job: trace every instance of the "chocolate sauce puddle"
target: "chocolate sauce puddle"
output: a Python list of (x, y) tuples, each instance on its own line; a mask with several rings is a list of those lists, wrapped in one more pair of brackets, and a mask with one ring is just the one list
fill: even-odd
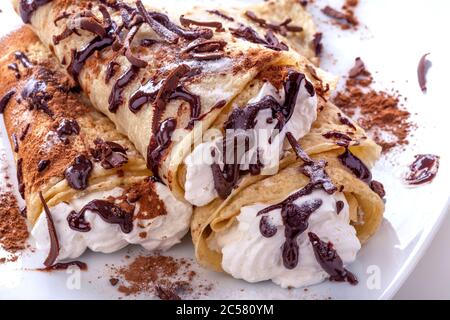
[(419, 185), (431, 182), (436, 176), (439, 168), (439, 163), (440, 157), (435, 155), (429, 154), (420, 154), (415, 156), (415, 160), (409, 167), (409, 172), (405, 178), (406, 183), (413, 185)]

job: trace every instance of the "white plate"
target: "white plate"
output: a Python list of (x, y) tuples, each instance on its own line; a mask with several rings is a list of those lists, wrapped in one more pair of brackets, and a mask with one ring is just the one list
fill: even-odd
[[(322, 68), (343, 76), (352, 65), (355, 57), (361, 56), (374, 75), (378, 89), (397, 89), (408, 98), (406, 107), (413, 115), (412, 119), (418, 126), (406, 151), (390, 155), (379, 162), (373, 172), (376, 178), (385, 184), (387, 195), (385, 219), (379, 231), (360, 252), (356, 262), (349, 267), (359, 277), (360, 285), (354, 286), (326, 282), (307, 289), (284, 290), (270, 283), (249, 284), (226, 276), (198, 268), (200, 280), (206, 280), (216, 285), (207, 297), (245, 299), (255, 298), (316, 299), (332, 298), (345, 299), (387, 299), (392, 297), (412, 270), (426, 249), (449, 207), (450, 148), (448, 144), (450, 107), (448, 103), (448, 76), (444, 73), (450, 71), (447, 48), (441, 42), (446, 36), (443, 31), (450, 30), (448, 15), (450, 3), (437, 0), (424, 2), (417, 0), (395, 0), (362, 1), (356, 12), (363, 25), (358, 32), (342, 31), (326, 23), (328, 19), (316, 9), (328, 3), (339, 9), (342, 1), (323, 0), (311, 6), (320, 29), (325, 35), (325, 51)], [(111, 255), (87, 253), (81, 259), (89, 264), (89, 271), (82, 274), (80, 289), (70, 289), (71, 275), (64, 272), (50, 274), (23, 270), (40, 264), (43, 258), (37, 254), (27, 253), (15, 263), (0, 265), (0, 298), (83, 299), (103, 299), (116, 298), (120, 296), (109, 283), (108, 269), (105, 264), (125, 264), (124, 254), (142, 254), (140, 249), (133, 247)], [(416, 153), (433, 153), (441, 156), (440, 172), (432, 184), (413, 189), (405, 187), (400, 179)], [(416, 70), (420, 56), (429, 51), (433, 65), (428, 74), (429, 93), (424, 96), (418, 88)], [(20, 24), (11, 9), (8, 1), (1, 1), (0, 30), (3, 34)], [(187, 238), (183, 243), (167, 253), (177, 257), (193, 257), (193, 250)], [(12, 157), (1, 120), (0, 155), (5, 151), (11, 164)], [(12, 163), (9, 170), (15, 170)], [(144, 295), (140, 298), (152, 298)]]

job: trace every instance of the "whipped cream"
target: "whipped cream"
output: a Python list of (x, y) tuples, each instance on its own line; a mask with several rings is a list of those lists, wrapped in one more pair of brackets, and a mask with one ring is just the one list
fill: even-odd
[[(63, 261), (69, 259), (74, 259), (82, 255), (87, 248), (95, 252), (109, 253), (117, 251), (130, 244), (139, 244), (147, 250), (166, 250), (178, 243), (188, 231), (192, 212), (192, 207), (188, 204), (181, 202), (175, 198), (167, 187), (159, 183), (155, 183), (155, 190), (166, 209), (166, 214), (150, 219), (133, 219), (133, 230), (127, 234), (122, 232), (119, 225), (107, 223), (97, 214), (91, 211), (87, 210), (85, 214), (85, 220), (91, 225), (91, 230), (87, 232), (81, 232), (71, 229), (67, 221), (67, 217), (71, 211), (79, 212), (86, 204), (93, 200), (121, 196), (124, 190), (118, 187), (112, 190), (95, 192), (67, 203), (63, 202), (58, 204), (50, 209), (60, 245), (60, 250), (57, 261)], [(37, 250), (49, 251), (50, 243), (46, 215), (41, 213), (31, 232), (36, 242)], [(139, 200), (136, 204), (135, 213), (139, 212)]]
[[(272, 175), (277, 173), (279, 161), (284, 151), (291, 147), (285, 140), (286, 132), (291, 132), (297, 141), (309, 132), (313, 123), (317, 117), (317, 98), (315, 94), (312, 98), (305, 86), (306, 80), (304, 79), (301, 84), (292, 116), (280, 132), (274, 131), (277, 124), (277, 119), (268, 123), (267, 119), (272, 119), (272, 112), (268, 109), (263, 109), (259, 111), (256, 117), (256, 124), (254, 128), (257, 136), (257, 142), (254, 147), (247, 151), (243, 156), (247, 160), (241, 161), (241, 169), (246, 171), (249, 167), (250, 159), (256, 159), (257, 152), (259, 152), (260, 160), (264, 166), (261, 172), (262, 175)], [(214, 140), (201, 143), (196, 146), (191, 154), (187, 156), (184, 162), (186, 166), (185, 199), (194, 205), (199, 206), (205, 205), (215, 199), (218, 195), (214, 187), (214, 180), (211, 166), (214, 162), (214, 158), (211, 152), (214, 149), (219, 152), (222, 148), (223, 136), (217, 134)], [(283, 90), (277, 90), (270, 82), (266, 82), (262, 87), (257, 95), (249, 101), (249, 104), (258, 102), (267, 96), (272, 96), (278, 103), (282, 104), (285, 99), (285, 94)], [(271, 136), (272, 138), (271, 142), (268, 141)]]
[[(281, 247), (285, 241), (283, 221), (281, 215), (281, 209), (276, 209), (265, 215), (271, 225), (277, 228), (276, 234), (272, 238), (267, 238), (262, 235), (259, 228), (261, 216), (257, 216), (258, 212), (268, 205), (259, 204), (243, 207), (234, 224), (229, 230), (216, 234), (209, 242), (210, 248), (223, 253), (222, 264), (223, 269), (237, 279), (243, 279), (249, 282), (256, 282), (270, 280), (284, 288), (306, 286), (318, 283), (329, 277), (316, 260), (312, 246), (308, 237), (308, 232), (312, 232), (318, 235), (321, 240), (326, 242), (331, 241), (344, 264), (348, 264), (354, 261), (361, 246), (356, 234), (354, 227), (349, 224), (349, 207), (344, 195), (340, 192), (330, 195), (322, 190), (315, 190), (310, 194), (297, 199), (293, 204), (300, 205), (306, 201), (320, 199), (322, 204), (308, 219), (309, 224), (308, 229), (298, 236), (297, 240), (299, 247), (299, 258), (298, 265), (292, 270), (286, 269), (283, 263)], [(336, 201), (343, 201), (344, 207), (338, 215), (336, 208)]]

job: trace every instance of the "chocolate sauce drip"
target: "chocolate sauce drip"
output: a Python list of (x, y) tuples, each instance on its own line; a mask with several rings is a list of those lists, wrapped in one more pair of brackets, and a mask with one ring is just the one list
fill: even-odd
[(356, 130), (356, 128), (354, 124), (346, 117), (344, 116), (340, 113), (338, 113), (338, 117), (341, 124), (345, 125), (353, 129), (354, 130)]
[(338, 156), (338, 158), (344, 166), (345, 166), (359, 179), (363, 181), (368, 184), (372, 181), (372, 175), (370, 169), (357, 157), (350, 151), (348, 147), (347, 147), (344, 153)]
[(163, 152), (170, 146), (171, 142), (171, 138), (173, 133), (176, 128), (177, 121), (173, 118), (168, 118), (161, 123), (152, 138), (148, 147), (147, 156), (147, 165), (152, 171), (155, 177), (159, 178), (159, 166), (161, 162), (163, 156)]
[(14, 71), (16, 80), (20, 80), (21, 78), (21, 76), (19, 68), (17, 64), (18, 63), (12, 63), (8, 65), (8, 69)]
[(59, 124), (56, 130), (57, 135), (62, 142), (66, 144), (70, 143), (69, 142), (69, 138), (68, 137), (72, 135), (78, 135), (80, 132), (80, 127), (77, 121), (75, 120), (67, 119), (63, 119)]
[(158, 93), (162, 86), (163, 81), (159, 82), (155, 84), (150, 80), (145, 84), (140, 87), (136, 92), (131, 95), (129, 102), (129, 108), (133, 113), (137, 113), (145, 104), (154, 102)]
[(373, 180), (370, 183), (370, 187), (373, 191), (379, 195), (379, 197), (383, 199), (386, 195), (386, 193), (383, 184), (377, 181)]
[[(312, 189), (303, 189), (289, 197), (282, 202), (268, 207), (258, 212), (258, 215), (264, 215), (276, 209), (281, 209), (281, 215), (285, 229), (285, 241), (282, 247), (283, 264), (288, 269), (293, 269), (298, 265), (299, 257), (299, 247), (297, 241), (298, 236), (308, 229), (308, 220), (311, 214), (317, 210), (322, 204), (322, 200), (319, 199), (306, 201), (300, 205), (294, 204), (294, 201), (303, 196), (312, 192)], [(275, 235), (277, 230), (272, 226), (268, 225), (267, 221), (268, 217), (266, 216), (262, 216), (260, 223), (260, 231), (263, 236), (267, 237), (271, 237)]]
[(136, 77), (139, 71), (139, 68), (135, 66), (131, 66), (129, 70), (124, 73), (116, 82), (114, 85), (108, 101), (109, 103), (109, 112), (115, 113), (121, 104), (124, 102), (122, 94), (125, 89)]
[(285, 51), (289, 50), (288, 46), (278, 40), (274, 33), (270, 29), (266, 34), (264, 39), (252, 28), (241, 24), (238, 28), (230, 28), (231, 33), (236, 37), (241, 38), (253, 43), (265, 45), (268, 48), (277, 51)]
[(17, 161), (17, 176), (18, 186), (19, 192), (22, 198), (25, 199), (25, 185), (23, 181), (23, 159), (21, 158), (20, 157)]
[(85, 190), (88, 186), (88, 179), (90, 175), (93, 168), (91, 161), (84, 155), (78, 155), (75, 159), (72, 165), (71, 165), (66, 169), (64, 174), (67, 181), (70, 187), (76, 190)]
[(328, 194), (332, 194), (337, 191), (337, 187), (334, 184), (331, 179), (328, 175), (325, 170), (327, 163), (325, 160), (314, 161), (301, 147), (294, 137), (290, 131), (286, 135), (288, 140), (297, 156), (305, 163), (300, 167), (300, 171), (306, 176), (310, 178), (310, 183), (304, 188), (306, 191), (315, 189), (320, 188), (324, 189)]
[(23, 129), (19, 138), (20, 141), (26, 140), (25, 139), (28, 133), (31, 126), (29, 122), (28, 124), (25, 125), (24, 129)]
[(80, 73), (86, 62), (95, 52), (100, 51), (110, 46), (114, 43), (115, 39), (116, 26), (113, 22), (107, 28), (105, 37), (96, 36), (92, 41), (79, 51), (72, 51), (72, 59), (68, 67), (68, 71), (74, 79), (78, 79)]
[(17, 136), (14, 132), (11, 137), (13, 144), (13, 151), (16, 153), (18, 153), (19, 149), (19, 145), (18, 141)]
[(41, 192), (39, 192), (39, 197), (45, 213), (46, 217), (50, 241), (50, 246), (49, 253), (44, 263), (45, 267), (51, 267), (55, 262), (59, 254), (60, 248), (59, 242), (56, 230), (51, 213), (49, 209)]
[(123, 210), (118, 206), (113, 203), (103, 200), (93, 200), (84, 206), (79, 213), (73, 211), (67, 216), (67, 220), (70, 228), (76, 231), (83, 232), (89, 232), (91, 229), (90, 224), (85, 219), (85, 215), (86, 211), (90, 211), (98, 214), (102, 219), (104, 221), (110, 224), (116, 224), (120, 226), (122, 232), (127, 234), (131, 232), (133, 228), (133, 213), (127, 212)]
[(327, 243), (321, 240), (315, 233), (309, 232), (308, 235), (317, 261), (321, 266), (330, 276), (330, 280), (333, 281), (343, 282), (346, 281), (353, 285), (359, 284), (356, 276), (346, 269), (344, 268), (342, 260), (334, 248), (332, 243), (330, 242)]
[[(254, 128), (256, 124), (255, 120), (260, 110), (267, 109), (278, 110), (280, 106), (276, 100), (271, 96), (266, 96), (258, 102), (248, 105), (243, 108), (235, 108), (230, 115), (228, 119), (224, 124), (224, 131), (233, 130), (236, 134), (232, 135), (231, 140), (229, 136), (223, 139), (223, 144), (222, 149), (225, 158), (223, 170), (218, 163), (213, 163), (211, 167), (213, 175), (215, 188), (221, 198), (224, 199), (229, 196), (232, 190), (236, 185), (241, 175), (246, 173), (240, 170), (239, 160), (243, 154), (237, 154), (238, 150), (242, 152), (247, 152), (254, 144), (254, 137), (247, 134), (244, 130), (249, 130)], [(259, 164), (249, 166), (252, 173), (256, 173), (260, 171)], [(244, 149), (237, 147), (242, 143), (246, 144)], [(256, 169), (252, 167), (258, 166)]]
[(106, 169), (118, 168), (128, 162), (128, 158), (126, 154), (126, 149), (119, 144), (114, 142), (108, 141), (104, 141), (100, 139), (96, 139), (94, 142), (95, 148), (90, 150), (94, 160), (100, 162), (101, 166)]
[(409, 172), (405, 178), (406, 183), (413, 185), (419, 185), (430, 182), (434, 179), (438, 172), (439, 166), (440, 157), (435, 155), (429, 154), (420, 154), (415, 156), (415, 160), (409, 167)]
[(33, 67), (33, 65), (28, 57), (24, 52), (20, 51), (16, 51), (14, 54), (16, 60), (20, 62), (24, 68), (29, 69)]
[(4, 111), (9, 102), (13, 96), (16, 92), (16, 90), (14, 89), (10, 89), (0, 100), (0, 113), (1, 115)]
[(221, 12), (222, 11), (216, 10), (207, 10), (208, 13), (218, 16), (228, 21), (233, 22), (235, 21), (234, 18), (228, 16)]
[(38, 167), (37, 165), (38, 171), (39, 173), (44, 172), (42, 171), (46, 170), (50, 163), (50, 160), (40, 160), (38, 163)]
[(175, 90), (179, 85), (180, 80), (188, 74), (192, 69), (188, 66), (183, 63), (170, 72), (166, 79), (162, 84), (160, 89), (155, 99), (156, 104), (154, 113), (153, 117), (152, 128), (154, 134), (159, 130), (161, 118), (164, 112), (169, 101), (170, 97)]
[[(272, 118), (279, 120), (276, 129), (281, 131), (286, 123), (290, 120), (294, 111), (301, 84), (304, 79), (306, 88), (309, 86), (304, 74), (291, 70), (289, 70), (284, 86), (285, 94), (285, 102), (281, 105), (271, 96), (266, 96), (256, 103), (250, 104), (241, 109), (241, 108), (234, 109), (227, 120), (224, 125), (224, 130), (233, 130), (236, 132), (253, 129), (256, 124), (255, 120), (258, 114), (261, 110), (268, 109), (272, 110)], [(236, 185), (240, 177), (248, 172), (240, 170), (239, 160), (241, 155), (237, 155), (238, 143), (246, 143), (244, 153), (251, 149), (254, 143), (254, 137), (246, 136), (243, 137), (233, 136), (233, 141), (227, 141), (226, 137), (223, 142), (223, 154), (227, 154), (227, 152), (233, 152), (232, 157), (227, 155), (226, 159), (233, 159), (232, 163), (226, 161), (222, 171), (218, 164), (214, 163), (211, 167), (213, 174), (215, 188), (221, 198), (226, 199)], [(260, 173), (263, 166), (261, 162), (257, 161), (258, 163), (249, 165), (249, 170), (251, 174), (256, 175)], [(259, 160), (259, 152), (257, 155)]]
[(34, 13), (39, 7), (44, 5), (52, 1), (53, 0), (20, 0), (19, 11), (21, 17), (24, 23), (30, 23), (31, 19), (31, 18)]
[(112, 61), (108, 64), (105, 76), (105, 83), (108, 84), (111, 79), (116, 73), (118, 69), (120, 66), (120, 64), (114, 61)]
[(246, 11), (245, 14), (249, 19), (256, 23), (260, 26), (280, 33), (285, 36), (288, 32), (302, 32), (303, 28), (299, 26), (291, 25), (292, 19), (289, 18), (282, 22), (283, 23), (276, 24), (268, 23), (265, 19), (259, 18), (258, 18), (254, 12), (250, 11)]
[(187, 129), (193, 128), (195, 121), (199, 120), (201, 109), (201, 103), (200, 98), (197, 94), (196, 96), (183, 87), (179, 85), (174, 91), (171, 95), (168, 101), (173, 100), (182, 100), (186, 102), (190, 105), (191, 117), (191, 119), (188, 125)]
[(262, 216), (260, 220), (260, 226), (259, 226), (261, 234), (265, 237), (268, 238), (273, 237), (277, 232), (277, 228), (269, 222), (269, 217), (267, 216)]
[(339, 215), (342, 210), (343, 210), (344, 206), (344, 202), (339, 200), (340, 201), (336, 201), (336, 211), (338, 215)]
[(220, 32), (224, 30), (222, 24), (222, 23), (214, 21), (198, 21), (186, 18), (183, 14), (180, 17), (180, 21), (181, 25), (185, 27), (189, 27), (192, 25), (203, 27), (206, 27), (215, 28), (217, 32)]
[(28, 80), (25, 85), (21, 92), (21, 96), (28, 104), (28, 108), (31, 110), (41, 110), (49, 116), (53, 118), (54, 114), (53, 111), (51, 111), (48, 105), (48, 102), (53, 99), (53, 96), (47, 92), (47, 84), (43, 81), (38, 80), (33, 77)]
[(73, 266), (79, 267), (78, 268), (82, 271), (87, 271), (88, 267), (89, 266), (85, 263), (80, 261), (69, 261), (71, 262), (57, 263), (42, 269), (37, 269), (40, 271), (50, 272), (53, 271), (66, 270)]

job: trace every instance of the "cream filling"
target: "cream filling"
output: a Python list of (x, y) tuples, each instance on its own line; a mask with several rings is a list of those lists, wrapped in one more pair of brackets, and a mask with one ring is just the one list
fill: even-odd
[[(317, 119), (317, 98), (315, 94), (312, 98), (305, 87), (305, 80), (303, 80), (297, 98), (295, 107), (292, 116), (280, 132), (274, 131), (277, 124), (276, 119), (270, 123), (266, 120), (272, 117), (271, 110), (263, 110), (259, 111), (256, 118), (255, 133), (257, 140), (256, 146), (242, 156), (241, 161), (241, 169), (246, 170), (249, 166), (251, 159), (256, 159), (257, 149), (260, 151), (260, 160), (264, 165), (261, 175), (272, 175), (278, 173), (278, 165), (284, 150), (291, 148), (285, 141), (286, 132), (291, 132), (298, 141), (310, 131), (312, 124)], [(195, 206), (204, 206), (219, 196), (214, 186), (214, 180), (211, 166), (214, 162), (214, 158), (211, 153), (214, 148), (217, 154), (222, 148), (223, 136), (216, 136), (214, 140), (208, 141), (198, 144), (190, 155), (186, 157), (185, 162), (186, 167), (185, 194), (185, 199)], [(267, 82), (263, 86), (257, 96), (250, 100), (249, 103), (254, 103), (259, 101), (268, 95), (274, 97), (280, 104), (284, 102), (284, 91), (278, 91), (272, 84)], [(274, 137), (269, 144), (269, 138), (272, 136)], [(205, 136), (209, 135), (207, 130)]]
[[(281, 209), (273, 210), (267, 215), (269, 223), (277, 228), (277, 232), (273, 237), (267, 238), (262, 235), (259, 228), (261, 216), (257, 216), (258, 212), (268, 206), (263, 204), (257, 204), (250, 206), (242, 207), (234, 225), (230, 229), (215, 235), (208, 243), (211, 249), (221, 252), (223, 256), (221, 264), (224, 270), (235, 278), (245, 280), (249, 282), (256, 282), (270, 280), (284, 288), (291, 287), (296, 288), (316, 284), (329, 277), (316, 260), (313, 249), (308, 236), (308, 232), (312, 232), (318, 235), (321, 240), (326, 242), (331, 241), (344, 264), (349, 264), (354, 261), (361, 246), (356, 234), (354, 227), (350, 225), (349, 207), (344, 195), (340, 192), (330, 195), (322, 190), (316, 190), (309, 195), (301, 197), (293, 203), (299, 205), (309, 200), (322, 199), (322, 205), (310, 215), (308, 229), (298, 236), (297, 241), (299, 248), (299, 261), (297, 266), (291, 270), (284, 268), (281, 248), (285, 240), (284, 232), (285, 228), (281, 216)], [(337, 215), (336, 201), (344, 201), (344, 209)]]
[[(67, 203), (62, 202), (50, 209), (58, 238), (60, 249), (57, 261), (63, 261), (69, 259), (74, 259), (82, 255), (87, 248), (95, 252), (109, 253), (117, 251), (130, 244), (138, 244), (150, 251), (159, 250), (166, 250), (179, 243), (188, 231), (193, 208), (188, 204), (177, 200), (166, 186), (156, 182), (155, 190), (166, 209), (166, 214), (152, 219), (134, 219), (133, 230), (127, 234), (122, 232), (119, 225), (107, 223), (97, 214), (88, 210), (85, 214), (85, 220), (90, 223), (91, 230), (87, 232), (81, 232), (71, 229), (67, 221), (67, 217), (71, 211), (79, 212), (86, 204), (93, 200), (121, 196), (124, 190), (118, 187), (109, 191), (95, 192)], [(31, 232), (36, 242), (37, 249), (47, 252), (50, 248), (50, 242), (47, 221), (45, 213), (41, 213)], [(136, 203), (135, 213), (139, 212), (139, 202)]]

